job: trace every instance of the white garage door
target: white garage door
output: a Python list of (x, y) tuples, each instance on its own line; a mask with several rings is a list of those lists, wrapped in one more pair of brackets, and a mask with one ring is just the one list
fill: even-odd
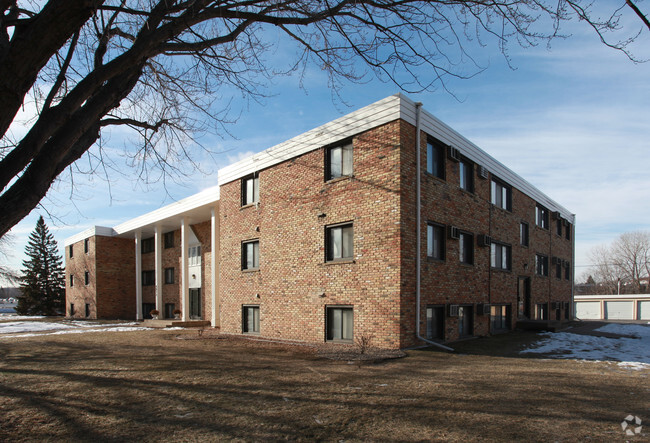
[(605, 319), (624, 320), (634, 320), (633, 311), (634, 305), (632, 301), (605, 301)]
[(601, 319), (600, 312), (600, 302), (596, 301), (595, 302), (587, 301), (582, 301), (578, 302), (575, 302), (575, 314), (576, 318), (585, 320), (592, 319)]
[(650, 320), (650, 301), (638, 301), (638, 313), (637, 311), (638, 320)]

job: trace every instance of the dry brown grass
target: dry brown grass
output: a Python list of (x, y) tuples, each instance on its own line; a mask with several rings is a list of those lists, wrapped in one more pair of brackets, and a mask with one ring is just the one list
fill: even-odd
[(451, 354), (429, 351), (408, 351), (408, 357), (376, 364), (354, 364), (322, 358), (308, 348), (249, 342), (236, 338), (217, 339), (212, 335), (200, 340), (180, 340), (177, 335), (196, 336), (196, 331), (103, 332), (0, 340), (0, 441), (264, 441), (268, 440), (331, 441), (354, 440), (379, 441), (626, 441), (619, 422), (629, 413), (639, 415), (648, 422), (644, 435), (627, 440), (648, 441), (650, 385), (647, 371), (622, 370), (616, 364), (520, 358), (511, 349), (531, 336), (513, 334), (459, 345), (466, 352), (490, 354)]

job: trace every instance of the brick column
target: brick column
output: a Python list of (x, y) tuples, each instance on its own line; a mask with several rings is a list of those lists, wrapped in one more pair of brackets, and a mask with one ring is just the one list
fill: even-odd
[(142, 269), (141, 262), (142, 264), (141, 255), (141, 241), (142, 239), (140, 231), (136, 231), (135, 236), (135, 265), (136, 297), (136, 320), (143, 320), (142, 303)]
[(163, 318), (164, 310), (162, 294), (163, 284), (162, 255), (162, 244), (161, 240), (162, 236), (160, 226), (156, 226), (155, 229), (155, 298), (156, 308), (159, 312), (159, 318)]
[(188, 231), (189, 227), (186, 218), (183, 216), (181, 227), (181, 269), (182, 267), (181, 293), (182, 317), (183, 321), (189, 321), (190, 317), (189, 312), (189, 283), (188, 260)]

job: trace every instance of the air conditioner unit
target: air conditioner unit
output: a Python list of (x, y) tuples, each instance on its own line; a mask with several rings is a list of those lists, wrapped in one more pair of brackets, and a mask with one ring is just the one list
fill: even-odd
[(488, 179), (488, 172), (487, 168), (481, 165), (479, 165), (478, 168), (478, 174), (480, 178), (484, 179)]
[(492, 242), (492, 238), (488, 235), (482, 234), (477, 237), (479, 247), (486, 247), (490, 246)]
[(554, 219), (558, 220), (562, 218), (561, 215), (562, 214), (558, 211), (555, 211), (553, 214)]
[(558, 257), (552, 257), (552, 261), (551, 261), (553, 265), (562, 264), (562, 259), (561, 259)]
[(448, 316), (451, 317), (458, 317), (459, 315), (459, 305), (455, 304), (452, 304), (448, 305)]
[(451, 239), (459, 239), (460, 233), (458, 228), (454, 226), (449, 226), (448, 229), (448, 237)]
[(450, 159), (458, 162), (461, 158), (460, 153), (458, 149), (451, 146), (448, 146), (448, 156)]

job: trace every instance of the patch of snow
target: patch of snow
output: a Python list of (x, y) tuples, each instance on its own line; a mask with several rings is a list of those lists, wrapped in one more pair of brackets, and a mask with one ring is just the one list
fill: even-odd
[(48, 322), (17, 321), (15, 322), (8, 322), (0, 323), (0, 334), (11, 333), (46, 331), (75, 328), (74, 326), (68, 325), (62, 323)]
[(639, 337), (637, 338), (609, 338), (575, 334), (567, 332), (549, 333), (543, 333), (539, 334), (542, 339), (534, 344), (529, 348), (519, 352), (523, 354), (530, 353), (546, 354), (550, 358), (568, 358), (586, 360), (617, 361), (621, 367), (638, 370), (650, 368), (650, 329), (643, 325), (610, 324), (599, 329), (599, 331)]
[(55, 335), (72, 334), (79, 334), (93, 332), (126, 332), (139, 331), (150, 330), (153, 328), (141, 327), (136, 327), (132, 326), (128, 327), (121, 326), (119, 327), (111, 327), (91, 329), (87, 328), (81, 329), (71, 329), (55, 331), (55, 332), (36, 334), (38, 333), (25, 333), (17, 335), (0, 335), (0, 338), (19, 338), (41, 336)]
[(14, 313), (0, 313), (0, 320), (25, 320), (40, 319), (47, 318), (44, 316), (24, 316), (18, 315)]

